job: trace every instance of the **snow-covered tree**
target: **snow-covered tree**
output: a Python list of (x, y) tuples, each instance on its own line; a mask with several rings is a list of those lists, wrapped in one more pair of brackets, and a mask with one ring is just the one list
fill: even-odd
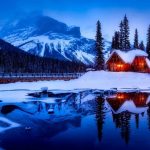
[(150, 24), (148, 28), (147, 38), (147, 42), (146, 51), (148, 54), (149, 60), (150, 58)]
[(112, 40), (111, 49), (115, 49), (115, 37), (113, 35)]
[(113, 38), (112, 43), (112, 49), (120, 49), (120, 33), (116, 31)]
[(119, 45), (120, 49), (123, 49), (123, 40), (124, 36), (123, 27), (123, 22), (121, 21), (119, 28), (120, 26), (120, 47)]
[(130, 34), (129, 23), (127, 16), (125, 15), (123, 22), (123, 50), (126, 50), (130, 49), (130, 45), (129, 34)]
[(96, 42), (95, 46), (96, 54), (96, 59), (95, 66), (96, 70), (104, 70), (104, 64), (105, 64), (103, 51), (104, 49), (104, 41), (102, 40), (104, 40), (102, 36), (101, 25), (100, 21), (97, 21), (96, 37)]
[(135, 49), (139, 49), (139, 45), (138, 34), (138, 30), (136, 28), (134, 38), (134, 47)]

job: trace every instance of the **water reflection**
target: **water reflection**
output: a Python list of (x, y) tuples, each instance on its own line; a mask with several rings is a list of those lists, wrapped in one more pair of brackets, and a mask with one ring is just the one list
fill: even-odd
[[(107, 98), (107, 101), (112, 111), (112, 115), (113, 121), (115, 124), (116, 128), (119, 128), (120, 130), (121, 137), (125, 140), (126, 143), (128, 143), (130, 139), (131, 129), (131, 120), (133, 115), (137, 130), (139, 127), (139, 119), (140, 115), (143, 116), (147, 112), (145, 111), (150, 112), (150, 107), (149, 98), (150, 98), (148, 93), (117, 93), (117, 95), (110, 97)], [(150, 117), (150, 113), (147, 113), (148, 118)], [(148, 124), (150, 123), (148, 119)], [(134, 123), (133, 120), (132, 123)]]
[(98, 134), (98, 138), (101, 142), (103, 135), (103, 129), (105, 118), (105, 112), (106, 114), (105, 109), (106, 109), (105, 106), (105, 101), (104, 97), (97, 97), (96, 100), (97, 104), (96, 113), (97, 124)]
[[(147, 93), (134, 93), (136, 92), (128, 93), (119, 93), (112, 95), (103, 95), (90, 90), (88, 91), (81, 91), (77, 93), (73, 93), (59, 94), (58, 97), (55, 94), (55, 101), (43, 101), (39, 99), (30, 99), (26, 102), (14, 103), (10, 103), (0, 102), (0, 109), (1, 113), (0, 116), (0, 125), (1, 131), (0, 141), (0, 146), (5, 149), (12, 149), (16, 150), (25, 149), (44, 149), (44, 150), (52, 148), (53, 149), (63, 148), (68, 149), (76, 149), (78, 144), (78, 149), (83, 149), (83, 147), (87, 149), (100, 149), (98, 148), (105, 149), (107, 148), (116, 149), (117, 146), (123, 149), (127, 149), (124, 145), (125, 143), (129, 145), (128, 149), (136, 148), (136, 149), (140, 148), (139, 143), (134, 144), (133, 140), (140, 141), (143, 137), (145, 141), (145, 147), (149, 147), (150, 127), (150, 95)], [(9, 124), (3, 119), (1, 121), (1, 118), (6, 118), (11, 122), (20, 125), (16, 128), (8, 128)], [(62, 142), (65, 143), (64, 147), (61, 146)], [(106, 140), (107, 138), (111, 138), (111, 141)], [(110, 132), (112, 128), (113, 136)], [(69, 141), (66, 141), (67, 137), (69, 138)], [(13, 141), (11, 137), (15, 137)], [(118, 139), (114, 141), (114, 137)], [(73, 143), (68, 145), (68, 142)], [(119, 136), (117, 135), (119, 130)], [(123, 140), (121, 141), (120, 136)], [(123, 145), (122, 141), (124, 141)]]

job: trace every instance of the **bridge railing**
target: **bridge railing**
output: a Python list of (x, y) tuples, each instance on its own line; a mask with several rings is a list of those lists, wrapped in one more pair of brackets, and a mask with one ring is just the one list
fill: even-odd
[(43, 77), (47, 78), (45, 77), (49, 78), (47, 77), (52, 78), (61, 78), (65, 77), (68, 78), (66, 77), (71, 78), (77, 78), (81, 77), (84, 73), (0, 73), (0, 78), (36, 78), (41, 77), (45, 78)]

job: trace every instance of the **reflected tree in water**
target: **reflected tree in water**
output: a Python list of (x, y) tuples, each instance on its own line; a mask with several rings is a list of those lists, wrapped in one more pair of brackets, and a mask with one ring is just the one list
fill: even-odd
[(101, 141), (103, 136), (103, 128), (105, 120), (105, 99), (102, 97), (97, 97), (96, 102), (97, 102), (96, 115), (97, 123), (98, 135), (99, 141)]
[(139, 127), (139, 114), (135, 114), (135, 118), (136, 126), (137, 130)]
[(148, 120), (148, 128), (150, 131), (150, 103), (148, 103), (147, 118)]
[(115, 123), (116, 127), (121, 129), (121, 135), (123, 139), (124, 139), (126, 143), (129, 143), (130, 137), (130, 127), (131, 113), (130, 113), (127, 111), (117, 114), (112, 114), (113, 116), (113, 120)]

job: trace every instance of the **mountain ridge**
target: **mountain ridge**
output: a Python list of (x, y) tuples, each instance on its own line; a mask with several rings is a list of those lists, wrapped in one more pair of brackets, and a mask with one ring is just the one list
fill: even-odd
[(0, 73), (52, 73), (75, 72), (80, 72), (85, 71), (85, 67), (86, 68), (84, 64), (71, 62), (67, 61), (61, 61), (57, 59), (51, 59), (43, 57), (36, 56), (24, 51), (20, 49), (1, 39), (0, 40)]
[[(29, 53), (40, 56), (44, 57), (55, 58), (57, 59), (70, 61), (77, 62), (81, 62), (87, 65), (93, 65), (95, 60), (95, 52), (94, 48), (95, 46), (95, 42), (93, 39), (89, 39), (82, 36), (80, 31), (80, 27), (72, 26), (71, 27), (64, 23), (58, 21), (52, 18), (51, 17), (38, 15), (39, 16), (34, 16), (26, 17), (22, 19), (16, 21), (12, 21), (12, 24), (5, 25), (0, 32), (0, 37), (1, 37), (5, 40)], [(105, 54), (109, 48), (109, 46), (105, 49)], [(107, 42), (106, 42), (108, 46), (111, 43)]]

